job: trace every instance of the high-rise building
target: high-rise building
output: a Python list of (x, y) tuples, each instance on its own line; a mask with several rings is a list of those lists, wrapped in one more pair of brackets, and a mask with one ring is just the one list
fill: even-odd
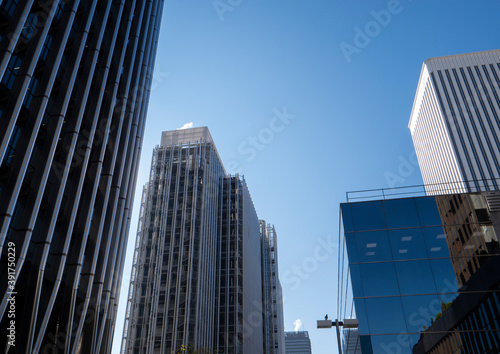
[(282, 290), (281, 284), (278, 275), (278, 268), (277, 237), (275, 227), (260, 219), (262, 260), (262, 266), (263, 310), (264, 332), (264, 354), (284, 354), (284, 328), (283, 313)]
[(447, 184), (449, 192), (469, 192), (500, 189), (500, 49), (481, 52), (432, 58), (424, 62), (421, 72), (409, 124), (424, 182), (429, 193), (435, 193), (443, 187), (436, 184)]
[(359, 320), (359, 341), (363, 354), (380, 353), (422, 354), (427, 353), (496, 353), (500, 351), (500, 274), (497, 270), (500, 265), (500, 209), (498, 203), (489, 203), (490, 192), (428, 196), (387, 200), (372, 200), (341, 204), (344, 249), (341, 253), (343, 268), (341, 277), (344, 281), (339, 292), (340, 308), (349, 311), (338, 316), (355, 317)]
[(150, 179), (144, 189), (125, 322), (122, 349), (125, 353), (146, 353), (153, 351), (176, 353), (183, 347), (223, 353), (258, 353), (264, 350), (264, 338), (269, 336), (264, 325), (263, 308), (269, 308), (263, 296), (267, 288), (262, 286), (277, 280), (277, 257), (272, 263), (276, 268), (276, 272), (264, 279), (263, 265), (268, 265), (262, 259), (262, 244), (267, 244), (262, 239), (260, 224), (245, 181), (242, 177), (226, 175), (208, 128), (202, 127), (162, 133), (162, 144), (154, 149)]
[(343, 354), (362, 354), (359, 333), (359, 329), (349, 328), (347, 329), (343, 329), (343, 333), (342, 346)]
[[(110, 352), (138, 165), (164, 0), (147, 1), (25, 1), (5, 0), (0, 3), (0, 244), (0, 350), (11, 352)], [(11, 326), (15, 334), (15, 342), (10, 340)]]
[(293, 331), (289, 332), (285, 332), (285, 354), (312, 354), (311, 343), (309, 336), (308, 331)]

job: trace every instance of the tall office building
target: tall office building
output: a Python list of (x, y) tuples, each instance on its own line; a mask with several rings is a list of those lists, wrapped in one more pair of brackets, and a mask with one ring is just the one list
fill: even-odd
[(284, 325), (283, 312), (282, 289), (278, 274), (278, 264), (277, 235), (274, 226), (267, 224), (264, 220), (260, 220), (262, 260), (262, 273), (263, 307), (264, 341), (264, 354), (284, 354), (285, 347), (284, 340)]
[(359, 333), (359, 329), (350, 328), (348, 329), (343, 329), (342, 347), (343, 353), (341, 354), (362, 354)]
[(414, 102), (409, 124), (424, 182), (429, 193), (436, 193), (443, 188), (435, 184), (447, 184), (450, 192), (469, 192), (499, 189), (500, 182), (500, 49), (482, 52), (448, 56), (428, 59), (423, 65)]
[(150, 179), (144, 189), (125, 322), (122, 349), (124, 353), (148, 353), (154, 351), (177, 353), (182, 347), (225, 353), (258, 353), (264, 350), (263, 308), (267, 300), (263, 299), (263, 284), (271, 280), (263, 281), (260, 225), (247, 187), (243, 178), (226, 174), (208, 129), (203, 127), (167, 132), (163, 132), (161, 146), (154, 148)]
[(285, 354), (311, 354), (312, 352), (311, 346), (311, 342), (307, 331), (295, 331), (291, 332), (285, 332)]
[(139, 157), (155, 58), (163, 1), (100, 1), (94, 0), (24, 1), (4, 0), (0, 5), (0, 277), (0, 350), (19, 353), (77, 352), (90, 353), (110, 351)]
[(355, 316), (359, 321), (359, 342), (363, 354), (380, 353), (420, 354), (427, 353), (500, 353), (500, 274), (498, 270), (500, 263), (500, 207), (488, 203), (489, 192), (472, 193), (428, 196), (387, 200), (373, 200), (341, 204), (344, 249), (341, 253), (343, 268), (339, 299), (342, 318)]

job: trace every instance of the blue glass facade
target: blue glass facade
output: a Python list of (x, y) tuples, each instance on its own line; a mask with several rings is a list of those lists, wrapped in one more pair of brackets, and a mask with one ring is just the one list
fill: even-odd
[(499, 261), (498, 235), (500, 230), (500, 211), (495, 194), (469, 194), (385, 200), (341, 204), (345, 246), (349, 261), (348, 268), (363, 353), (492, 353), (500, 352), (499, 299), (499, 275), (494, 270)]

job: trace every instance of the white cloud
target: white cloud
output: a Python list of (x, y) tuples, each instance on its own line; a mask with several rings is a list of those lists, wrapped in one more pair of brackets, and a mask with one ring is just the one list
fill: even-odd
[(293, 323), (295, 327), (294, 330), (294, 331), (298, 332), (301, 326), (302, 328), (302, 323), (301, 319), (296, 319)]
[(185, 124), (180, 128), (177, 128), (177, 130), (188, 129), (188, 128), (192, 128), (194, 124), (192, 123), (194, 122), (190, 122)]

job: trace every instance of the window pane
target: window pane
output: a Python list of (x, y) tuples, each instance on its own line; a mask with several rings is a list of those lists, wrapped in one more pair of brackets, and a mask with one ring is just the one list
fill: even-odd
[(419, 261), (407, 261), (395, 262), (395, 265), (398, 278), (400, 291), (404, 295), (427, 294), (433, 294), (437, 293), (435, 284), (429, 261), (427, 260), (421, 260)]
[(447, 240), (447, 236), (444, 231), (442, 227), (430, 227), (428, 228), (422, 228), (423, 233), (429, 256), (431, 258), (449, 257), (449, 254)]
[(355, 231), (375, 230), (386, 229), (387, 227), (384, 215), (381, 201), (377, 201), (373, 202), (369, 202), (355, 203), (350, 204), (352, 217), (353, 225)]
[(414, 200), (413, 198), (406, 198), (408, 199), (390, 200), (384, 201), (384, 207), (387, 224), (388, 228), (416, 227), (420, 226), (418, 215)]
[(420, 295), (418, 296), (403, 296), (402, 299), (407, 327), (410, 332), (420, 332), (430, 327), (432, 322), (436, 320), (437, 314), (441, 312), (441, 301), (437, 295)]
[(374, 231), (372, 232), (361, 232), (355, 233), (356, 245), (358, 256), (358, 261), (361, 262), (389, 261), (393, 260), (389, 239), (387, 231)]
[(412, 228), (410, 229), (389, 230), (389, 235), (392, 248), (392, 252), (395, 260), (402, 260), (413, 259), (428, 258), (426, 247), (423, 237), (421, 228)]
[(410, 347), (410, 343), (408, 335), (402, 333), (397, 335), (381, 335), (371, 336), (372, 345), (373, 349), (373, 354), (411, 354), (412, 352)]
[(360, 269), (362, 277), (364, 294), (366, 296), (382, 296), (399, 295), (399, 289), (393, 262), (384, 262), (382, 263), (368, 263), (360, 264)]
[(424, 197), (422, 198), (417, 198), (415, 200), (420, 220), (421, 226), (443, 225), (436, 203), (435, 197)]
[(369, 327), (372, 334), (399, 333), (403, 331), (406, 332), (406, 328), (401, 301), (401, 297), (395, 297), (367, 298), (365, 300)]

